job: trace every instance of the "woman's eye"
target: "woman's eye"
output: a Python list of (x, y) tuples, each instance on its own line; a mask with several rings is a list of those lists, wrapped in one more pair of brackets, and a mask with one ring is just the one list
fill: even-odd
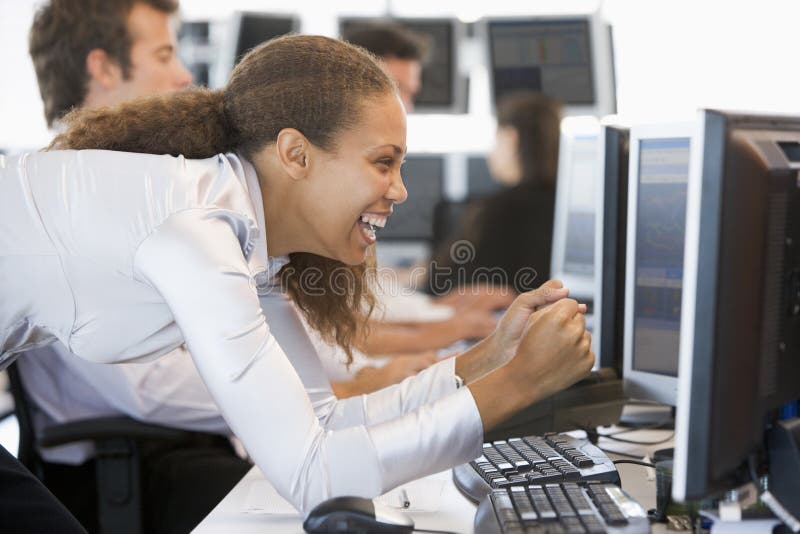
[(378, 164), (379, 164), (386, 167), (386, 168), (390, 168), (394, 162), (394, 160), (390, 158), (388, 158), (384, 159), (378, 160)]

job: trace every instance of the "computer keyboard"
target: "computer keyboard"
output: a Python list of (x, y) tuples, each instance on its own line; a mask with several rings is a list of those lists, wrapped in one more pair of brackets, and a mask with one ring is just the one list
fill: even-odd
[(650, 532), (649, 520), (644, 509), (615, 484), (601, 482), (564, 482), (552, 484), (535, 484), (494, 489), (480, 504), (475, 520), (475, 534), (560, 533), (585, 533), (592, 534), (607, 533), (634, 534)]
[(454, 482), (460, 491), (468, 498), (475, 502), (479, 502), (494, 489), (518, 485), (542, 484), (556, 482), (601, 481), (619, 485), (620, 480), (618, 472), (612, 461), (597, 447), (587, 439), (576, 438), (563, 434), (551, 434), (542, 436), (531, 436), (497, 441), (483, 444), (483, 455), (470, 463), (453, 468)]

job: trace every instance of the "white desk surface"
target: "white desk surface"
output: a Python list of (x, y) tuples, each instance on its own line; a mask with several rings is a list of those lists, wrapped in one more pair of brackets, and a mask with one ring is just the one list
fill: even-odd
[[(245, 512), (244, 510), (253, 482), (263, 480), (263, 476), (258, 468), (254, 467), (193, 531), (197, 534), (227, 534), (233, 532), (245, 534), (252, 533), (303, 534), (301, 515), (274, 515), (258, 512)], [(467, 534), (473, 534), (473, 523), (476, 506), (460, 494), (453, 483), (450, 470), (425, 478), (441, 480), (443, 485), (441, 505), (438, 512), (407, 512), (413, 519), (417, 528), (445, 530)], [(637, 465), (619, 464), (618, 468), (624, 489), (646, 509), (655, 508), (655, 491), (654, 470)], [(672, 446), (672, 441), (654, 446), (646, 446), (621, 443), (601, 438), (599, 446), (606, 449), (645, 456), (658, 449)], [(623, 433), (626, 439), (645, 441), (654, 441), (671, 437), (671, 431), (659, 430), (640, 430)], [(260, 483), (257, 488), (264, 493), (265, 502), (271, 492), (275, 496), (274, 489), (267, 484)], [(666, 532), (666, 526), (654, 525), (653, 532)], [(617, 429), (604, 429), (601, 433), (607, 433)], [(622, 457), (609, 454), (614, 459)]]

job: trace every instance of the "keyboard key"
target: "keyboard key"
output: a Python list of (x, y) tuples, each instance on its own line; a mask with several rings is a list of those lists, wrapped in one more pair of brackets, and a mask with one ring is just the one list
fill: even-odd
[(573, 534), (582, 533), (586, 532), (586, 530), (579, 519), (576, 517), (569, 517), (565, 518), (562, 518), (560, 522), (566, 532)]
[(557, 518), (557, 514), (555, 510), (546, 495), (543, 486), (535, 486), (533, 485), (528, 487), (528, 495), (540, 517), (544, 520)]

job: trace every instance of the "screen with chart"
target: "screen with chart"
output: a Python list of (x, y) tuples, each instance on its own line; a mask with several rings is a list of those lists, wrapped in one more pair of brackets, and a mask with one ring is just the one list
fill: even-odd
[(686, 204), (690, 147), (690, 138), (672, 138), (668, 139), (644, 139), (639, 142), (639, 173), (635, 243), (636, 249), (634, 299), (633, 366), (634, 370), (677, 376), (679, 345), (686, 215)]
[(495, 102), (499, 101), (506, 94), (521, 90), (537, 91), (561, 100), (567, 104), (594, 104), (596, 99), (593, 75), (589, 20), (577, 18), (573, 19), (544, 19), (489, 22), (489, 31), (492, 77)]

